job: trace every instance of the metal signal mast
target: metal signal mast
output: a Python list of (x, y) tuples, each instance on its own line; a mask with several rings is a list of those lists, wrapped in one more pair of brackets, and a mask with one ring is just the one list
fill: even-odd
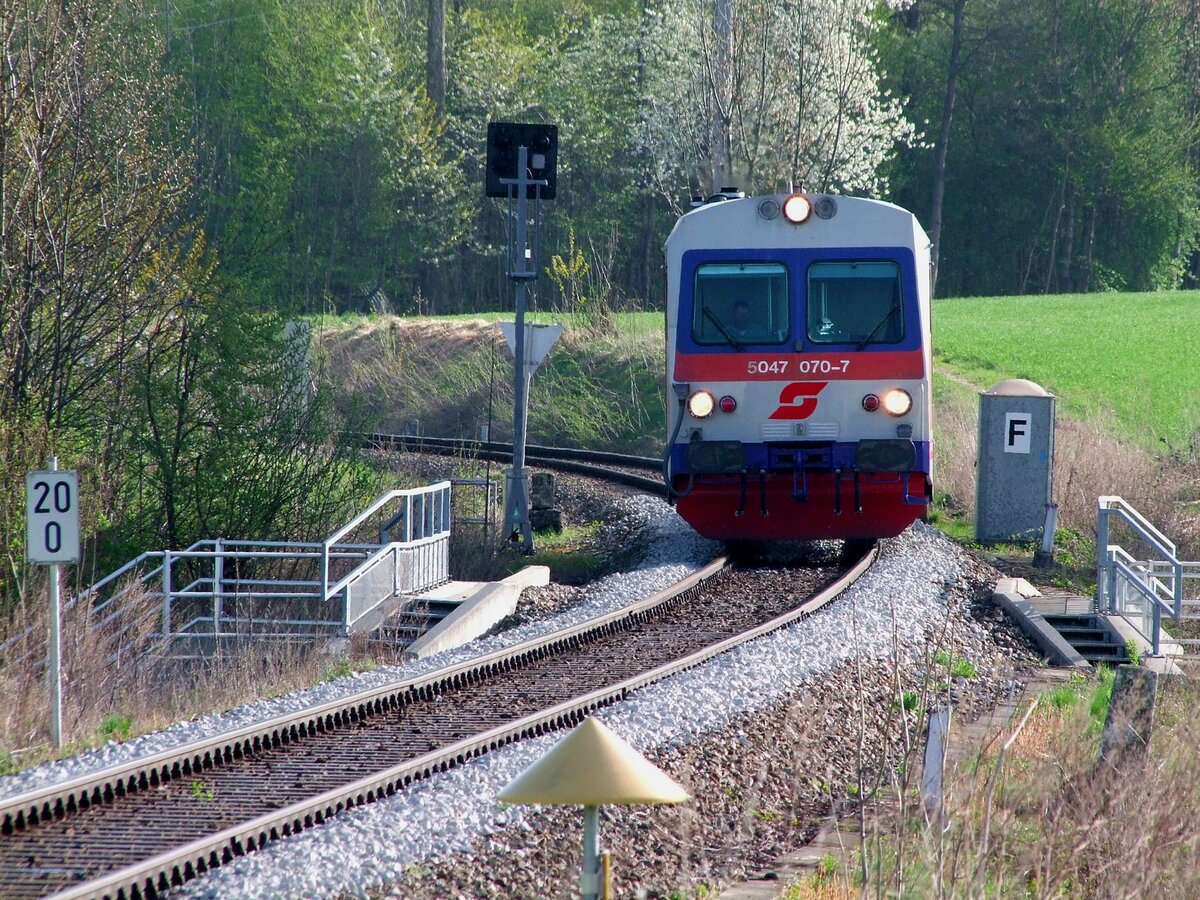
[[(508, 228), (507, 277), (515, 283), (515, 321), (511, 335), (506, 331), (514, 357), (514, 394), (513, 465), (506, 473), (505, 532), (514, 544), (521, 541), (525, 553), (533, 553), (533, 544), (529, 513), (529, 473), (525, 466), (527, 410), (529, 379), (558, 335), (556, 331), (549, 341), (531, 341), (525, 325), (526, 284), (538, 277), (541, 200), (555, 199), (556, 189), (557, 125), (523, 124), (490, 122), (488, 126), (485, 196), (508, 198), (508, 221), (512, 223), (514, 202), (516, 206), (516, 228)], [(531, 249), (528, 238), (529, 202), (532, 198), (535, 239)]]

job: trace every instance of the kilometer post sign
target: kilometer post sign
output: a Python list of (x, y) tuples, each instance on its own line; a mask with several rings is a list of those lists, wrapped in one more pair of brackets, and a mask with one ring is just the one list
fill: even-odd
[(80, 555), (78, 477), (75, 471), (46, 470), (30, 472), (26, 475), (27, 497), (27, 558), (34, 563), (54, 564), (78, 562)]
[(51, 456), (48, 470), (29, 472), (26, 476), (27, 498), (27, 555), (30, 562), (49, 565), (50, 629), (48, 651), (48, 678), (51, 696), (51, 732), (55, 748), (62, 748), (62, 696), (59, 564), (79, 562), (80, 554), (78, 477), (74, 470), (57, 470), (57, 457)]

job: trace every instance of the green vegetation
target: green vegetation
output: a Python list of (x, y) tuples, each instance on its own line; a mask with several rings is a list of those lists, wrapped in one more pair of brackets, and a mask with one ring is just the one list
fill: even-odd
[(1194, 345), (1179, 336), (1200, 333), (1200, 292), (1164, 292), (1148, 294), (1102, 294), (989, 298), (958, 298), (935, 301), (933, 312), (935, 363), (986, 389), (1009, 377), (1033, 380), (1056, 395), (1059, 414), (1109, 424), (1111, 434), (1142, 443), (1158, 452), (1165, 446), (1186, 451), (1200, 435), (1200, 373)]
[(113, 740), (117, 742), (127, 741), (131, 733), (132, 723), (131, 718), (125, 715), (117, 714), (110, 714), (101, 721), (99, 732), (102, 740)]
[(970, 661), (962, 657), (951, 657), (945, 650), (939, 650), (934, 657), (935, 663), (947, 669), (953, 677), (969, 679), (978, 676), (978, 668)]
[(321, 672), (319, 680), (323, 682), (330, 681), (376, 668), (376, 664), (368, 659), (352, 658), (347, 655), (343, 654), (334, 659), (330, 660), (325, 663)]
[[(444, 436), (477, 437), (485, 425), (495, 440), (510, 439), (512, 432), (512, 358), (494, 321), (506, 318), (498, 314), (481, 321), (479, 316), (451, 317), (446, 320), (380, 318), (353, 320), (322, 334), (321, 341), (331, 369), (342, 383), (344, 410), (363, 409), (373, 417), (379, 430), (403, 432), (414, 420)], [(564, 324), (568, 327), (530, 383), (528, 432), (531, 443), (608, 449), (654, 455), (660, 452), (665, 428), (665, 399), (662, 378), (664, 351), (661, 313), (614, 315), (613, 329), (597, 334), (576, 316), (538, 314), (529, 320), (544, 324)]]
[(551, 531), (537, 532), (534, 555), (510, 560), (514, 571), (525, 565), (544, 565), (549, 567), (551, 582), (563, 584), (585, 584), (608, 573), (612, 568), (613, 561), (600, 555), (591, 547), (589, 539), (596, 535), (602, 526), (598, 521), (582, 525), (568, 525), (559, 535)]

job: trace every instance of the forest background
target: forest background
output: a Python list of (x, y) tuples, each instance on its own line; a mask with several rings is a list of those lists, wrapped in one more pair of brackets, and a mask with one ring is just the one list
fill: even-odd
[(1200, 284), (1197, 114), (1200, 109), (1200, 0), (593, 0), (70, 0), (4, 0), (0, 5), (0, 468), (0, 610), (12, 607), (31, 587), (24, 555), (24, 474), (54, 455), (81, 474), (89, 562), (76, 573), (82, 583), (142, 550), (214, 536), (314, 537), (376, 487), (375, 475), (357, 462), (351, 435), (365, 422), (335, 414), (329, 380), (307, 356), (311, 316), (365, 311), (440, 314), (502, 309), (512, 301), (504, 270), (505, 204), (483, 198), (486, 126), (490, 120), (553, 122), (559, 127), (557, 199), (544, 204), (541, 238), (546, 271), (530, 298), (533, 306), (601, 321), (608, 311), (662, 308), (661, 241), (690, 199), (732, 184), (750, 193), (800, 189), (883, 197), (915, 211), (933, 238), (939, 296), (1180, 289)]

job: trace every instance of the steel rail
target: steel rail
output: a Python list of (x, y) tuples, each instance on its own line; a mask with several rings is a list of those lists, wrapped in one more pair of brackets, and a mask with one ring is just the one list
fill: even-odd
[[(415, 452), (472, 452), (503, 453), (511, 457), (513, 450), (512, 443), (484, 441), (472, 439), (446, 438), (378, 433), (365, 434), (368, 444), (385, 445), (393, 449)], [(583, 449), (552, 447), (532, 444), (526, 446), (526, 454), (549, 460), (570, 460), (654, 471), (661, 470), (661, 458)]]
[[(273, 840), (319, 825), (341, 812), (391, 796), (414, 781), (448, 769), (509, 743), (577, 724), (589, 713), (626, 697), (632, 691), (697, 666), (734, 647), (794, 623), (833, 600), (869, 568), (875, 557), (874, 549), (839, 578), (793, 610), (737, 636), (726, 639), (683, 658), (466, 739), (275, 812), (238, 825), (53, 896), (59, 900), (98, 898), (117, 900), (153, 896), (265, 845)], [(563, 642), (594, 628), (604, 628), (638, 608), (643, 612), (665, 601), (664, 595), (678, 596), (690, 592), (725, 568), (727, 562), (721, 558), (701, 572), (630, 608), (601, 616), (555, 637)], [(536, 639), (517, 646), (541, 643)]]
[(418, 676), (371, 689), (297, 712), (289, 713), (109, 768), (0, 800), (0, 833), (5, 834), (47, 818), (56, 818), (123, 795), (202, 771), (267, 747), (281, 746), (308, 734), (340, 727), (432, 693), (434, 688), (446, 684), (457, 686), (472, 682), (513, 661), (556, 650), (574, 640), (600, 632), (624, 618), (636, 618), (711, 579), (728, 564), (722, 556), (699, 571), (660, 592), (626, 607), (598, 616), (567, 629), (538, 637)]

